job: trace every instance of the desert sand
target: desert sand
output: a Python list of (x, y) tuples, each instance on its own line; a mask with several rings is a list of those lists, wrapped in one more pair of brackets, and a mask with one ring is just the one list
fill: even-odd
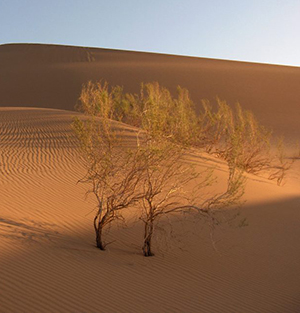
[[(296, 156), (294, 166), (289, 172), (284, 186), (278, 187), (275, 182), (249, 174), (241, 216), (246, 217), (249, 225), (243, 228), (222, 226), (216, 229), (212, 242), (209, 228), (204, 224), (195, 224), (192, 219), (174, 225), (174, 236), (166, 242), (158, 242), (154, 249), (156, 257), (146, 258), (142, 256), (141, 249), (143, 225), (134, 222), (134, 217), (129, 214), (128, 228), (113, 226), (106, 239), (112, 242), (105, 252), (96, 249), (92, 222), (95, 203), (92, 197), (85, 198), (86, 185), (76, 183), (86, 173), (70, 125), (73, 116), (77, 114), (73, 110), (83, 83), (91, 79), (105, 79), (111, 84), (124, 85), (126, 91), (138, 91), (140, 82), (157, 81), (174, 91), (177, 84), (188, 88), (194, 100), (201, 98), (213, 99), (216, 95), (233, 103), (238, 100), (246, 109), (251, 109), (263, 124), (274, 129), (275, 134), (284, 134), (288, 142), (288, 153), (293, 158), (293, 143), (300, 138), (300, 68), (288, 67), (110, 50), (46, 45), (0, 45), (0, 188), (1, 192), (0, 211), (0, 312), (246, 312), (295, 313), (300, 312), (300, 252), (299, 248), (300, 228), (300, 158)], [(226, 163), (205, 154), (199, 161), (199, 167), (214, 164), (219, 181), (216, 191), (221, 191), (227, 176)], [(134, 128), (117, 122), (127, 139), (134, 135)]]

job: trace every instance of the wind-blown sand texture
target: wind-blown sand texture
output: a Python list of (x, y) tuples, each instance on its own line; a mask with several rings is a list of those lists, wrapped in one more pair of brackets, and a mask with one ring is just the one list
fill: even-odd
[[(74, 112), (70, 112), (79, 94), (81, 83), (89, 79), (103, 78), (114, 84), (121, 84), (133, 92), (140, 82), (158, 80), (168, 88), (179, 84), (191, 89), (193, 97), (209, 98), (216, 94), (228, 100), (237, 99), (279, 133), (283, 131), (289, 139), (295, 140), (300, 132), (299, 113), (300, 109), (299, 92), (300, 68), (295, 68), (116, 51), (97, 49), (35, 45), (0, 45), (0, 149), (1, 153), (0, 166), (0, 312), (239, 312), (300, 313), (300, 252), (299, 248), (300, 228), (300, 159), (296, 160), (284, 186), (279, 188), (275, 182), (249, 175), (245, 198), (247, 202), (242, 210), (242, 216), (247, 218), (249, 226), (243, 228), (231, 227), (218, 227), (214, 236), (216, 251), (212, 245), (209, 229), (203, 224), (195, 225), (192, 220), (175, 224), (174, 233), (178, 235), (167, 244), (160, 242), (155, 246), (156, 257), (144, 258), (141, 253), (142, 225), (129, 223), (129, 229), (113, 227), (107, 237), (112, 243), (104, 253), (95, 248), (92, 224), (94, 203), (92, 197), (85, 199), (86, 185), (75, 184), (85, 173), (70, 126)], [(225, 163), (206, 155), (199, 165), (215, 164), (220, 182), (225, 181), (227, 170)], [(133, 135), (134, 129), (123, 124), (117, 124), (128, 138)], [(220, 192), (223, 186), (219, 184), (217, 188)]]

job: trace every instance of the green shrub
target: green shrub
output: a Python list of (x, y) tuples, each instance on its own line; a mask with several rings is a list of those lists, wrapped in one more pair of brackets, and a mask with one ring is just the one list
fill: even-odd
[[(217, 105), (215, 110), (208, 100), (203, 100), (200, 112), (196, 114), (195, 106), (190, 98), (188, 90), (181, 87), (177, 87), (177, 96), (173, 97), (167, 88), (160, 86), (158, 82), (143, 84), (142, 82), (139, 94), (124, 93), (123, 88), (119, 86), (109, 88), (108, 82), (89, 82), (83, 88), (80, 97), (79, 109), (87, 114), (117, 120), (145, 130), (150, 137), (157, 138), (164, 138), (173, 143), (189, 147), (203, 148), (208, 152), (222, 158), (228, 162), (229, 167), (234, 166), (249, 173), (256, 174), (264, 171), (281, 167), (284, 176), (289, 167), (278, 159), (280, 164), (274, 164), (270, 151), (271, 132), (260, 125), (252, 113), (244, 109), (238, 104), (233, 108), (224, 101), (216, 99)], [(270, 179), (277, 177), (274, 172), (270, 175)]]
[(233, 162), (239, 168), (247, 172), (255, 174), (270, 167), (270, 143), (271, 133), (259, 124), (251, 112), (243, 110), (238, 103), (233, 110), (226, 102), (217, 98), (218, 109), (214, 112), (208, 101), (202, 102), (203, 106), (203, 110), (200, 114), (199, 119), (200, 123), (201, 135), (200, 139), (204, 142), (207, 152), (215, 154), (220, 157), (231, 163)]

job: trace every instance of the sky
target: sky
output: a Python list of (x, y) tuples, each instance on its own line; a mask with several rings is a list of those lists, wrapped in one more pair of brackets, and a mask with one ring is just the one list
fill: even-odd
[(44, 43), (143, 51), (201, 57), (252, 62), (300, 66), (300, 0), (79, 0), (0, 0), (0, 44), (11, 43)]

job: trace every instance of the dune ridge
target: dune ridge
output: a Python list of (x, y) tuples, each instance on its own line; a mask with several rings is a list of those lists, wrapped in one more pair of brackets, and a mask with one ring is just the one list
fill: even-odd
[(300, 68), (296, 67), (261, 64), (159, 54), (151, 53), (93, 48), (52, 45), (36, 44), (9, 44), (0, 46), (0, 106), (25, 106), (73, 110), (79, 96), (82, 84), (90, 80), (106, 80), (112, 85), (119, 85), (124, 86), (126, 92), (138, 92), (140, 83), (157, 81), (175, 93), (176, 86), (180, 85), (190, 91), (192, 99), (198, 104), (202, 98), (213, 100), (217, 96), (233, 105), (239, 100), (243, 108), (252, 110), (262, 124), (274, 130), (277, 135), (285, 135), (288, 139), (299, 140), (300, 98), (300, 92), (298, 87), (300, 83)]

